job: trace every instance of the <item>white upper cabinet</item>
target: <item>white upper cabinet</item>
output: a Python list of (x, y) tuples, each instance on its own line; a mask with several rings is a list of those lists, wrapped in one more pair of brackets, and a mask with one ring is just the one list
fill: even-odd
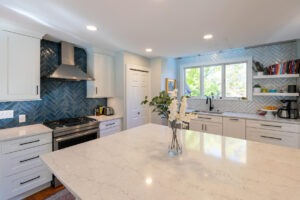
[(0, 101), (11, 101), (34, 100), (40, 100), (40, 39), (11, 32), (5, 31), (0, 30)]
[(91, 81), (87, 81), (87, 97), (90, 98), (103, 98), (112, 97), (115, 95), (113, 94), (114, 88), (114, 75), (113, 71), (114, 69), (113, 58), (112, 56), (95, 53), (90, 52), (89, 54), (88, 52), (88, 62), (87, 71), (90, 76), (94, 77), (95, 80)]

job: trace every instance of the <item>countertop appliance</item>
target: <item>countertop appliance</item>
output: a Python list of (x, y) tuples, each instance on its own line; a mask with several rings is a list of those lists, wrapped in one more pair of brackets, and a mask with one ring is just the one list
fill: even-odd
[(299, 116), (299, 112), (298, 108), (297, 101), (291, 101), (290, 104), (290, 111), (289, 109), (290, 114), (290, 118), (293, 119), (297, 119)]
[(280, 101), (284, 104), (282, 106), (278, 111), (278, 113), (277, 113), (280, 118), (290, 118), (289, 111), (290, 101), (286, 100), (285, 100)]
[(109, 116), (110, 115), (114, 115), (114, 109), (110, 107), (105, 107), (103, 110), (103, 114)]
[[(99, 128), (99, 122), (95, 119), (90, 118), (86, 117), (80, 117), (76, 118), (70, 118), (47, 122), (42, 123), (49, 128), (53, 129), (53, 151), (61, 149), (78, 144), (92, 140), (100, 137)], [(58, 179), (53, 175), (52, 186), (57, 187), (61, 185)]]

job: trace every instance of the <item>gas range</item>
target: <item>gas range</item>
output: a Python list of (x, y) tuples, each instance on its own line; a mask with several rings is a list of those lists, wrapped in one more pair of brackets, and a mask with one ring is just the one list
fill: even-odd
[[(53, 151), (59, 150), (65, 148), (82, 143), (99, 138), (100, 137), (99, 128), (99, 122), (95, 119), (90, 118), (86, 117), (80, 117), (76, 118), (70, 118), (47, 122), (42, 123), (53, 130)], [(52, 187), (57, 187), (61, 185), (57, 178), (54, 177), (52, 183)]]

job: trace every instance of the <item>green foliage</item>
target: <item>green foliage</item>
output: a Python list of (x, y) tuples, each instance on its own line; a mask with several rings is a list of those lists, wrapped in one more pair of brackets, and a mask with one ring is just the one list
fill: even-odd
[(245, 97), (247, 96), (246, 85), (247, 78), (246, 76), (247, 72), (247, 68), (245, 63), (239, 63), (235, 64), (232, 64), (226, 65), (226, 97)]
[(205, 67), (204, 70), (204, 96), (222, 96), (222, 66), (212, 66), (208, 67)]
[(148, 104), (148, 102), (150, 106), (153, 107), (152, 113), (153, 112), (157, 112), (158, 114), (159, 115), (165, 118), (168, 118), (169, 112), (168, 107), (171, 103), (173, 99), (164, 91), (161, 91), (158, 96), (153, 97), (151, 101), (149, 103), (147, 95), (146, 97), (145, 95), (145, 100), (140, 103), (143, 104)]
[(190, 68), (185, 70), (185, 79), (186, 83), (190, 89), (191, 91), (191, 96), (200, 96), (200, 68)]
[(255, 83), (254, 88), (260, 88), (262, 87), (258, 84), (256, 84)]

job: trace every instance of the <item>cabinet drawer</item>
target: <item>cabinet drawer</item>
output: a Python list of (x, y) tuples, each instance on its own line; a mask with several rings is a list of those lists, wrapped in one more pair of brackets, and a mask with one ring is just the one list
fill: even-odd
[(44, 164), (40, 158), (40, 155), (47, 153), (52, 151), (52, 144), (46, 144), (36, 147), (32, 148), (7, 154), (3, 154), (0, 158), (0, 167), (1, 165), (0, 172), (0, 177), (8, 176), (14, 174), (39, 166), (44, 165)]
[(120, 127), (120, 119), (115, 119), (111, 120), (102, 122), (100, 122), (100, 130), (103, 130), (118, 126)]
[(2, 151), (5, 155), (5, 153), (9, 153), (25, 149), (34, 147), (45, 144), (49, 144), (52, 143), (52, 133), (48, 133), (46, 134), (36, 135), (34, 136), (23, 138), (18, 139), (9, 141), (3, 142), (2, 147)]
[(299, 134), (295, 133), (286, 132), (278, 131), (268, 130), (253, 128), (247, 128), (246, 133), (246, 139), (249, 140), (266, 143), (277, 145), (290, 147), (295, 148), (299, 148), (300, 140)]
[(42, 166), (27, 171), (3, 178), (0, 179), (0, 199), (8, 199), (16, 196), (35, 188), (51, 181), (52, 177), (51, 173), (46, 167)]
[(222, 117), (216, 116), (207, 115), (199, 114), (197, 118), (192, 120), (198, 120), (208, 122), (218, 123), (222, 123)]
[(259, 128), (263, 129), (279, 131), (290, 132), (300, 133), (300, 126), (295, 124), (280, 123), (276, 122), (261, 121), (251, 120), (247, 120), (246, 122), (246, 126), (248, 127)]
[(103, 137), (113, 134), (117, 133), (121, 131), (120, 126), (116, 126), (116, 127), (109, 128), (104, 130), (100, 130), (100, 138)]

